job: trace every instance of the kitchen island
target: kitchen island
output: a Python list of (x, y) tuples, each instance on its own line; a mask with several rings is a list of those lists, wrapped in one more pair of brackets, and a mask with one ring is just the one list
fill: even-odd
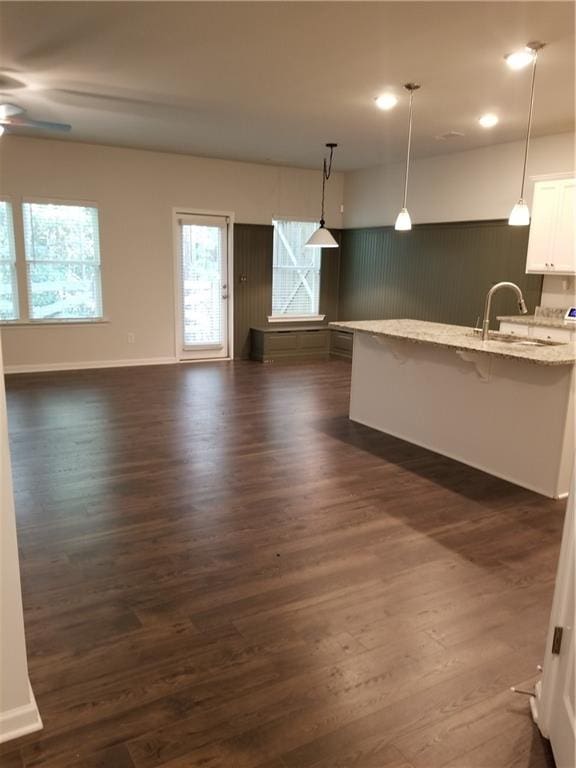
[(437, 452), (552, 498), (567, 496), (574, 460), (574, 364), (576, 360), (576, 345), (543, 343), (497, 335), (484, 342), (471, 328), (412, 320), (379, 320), (330, 323), (336, 327), (354, 331), (350, 419)]

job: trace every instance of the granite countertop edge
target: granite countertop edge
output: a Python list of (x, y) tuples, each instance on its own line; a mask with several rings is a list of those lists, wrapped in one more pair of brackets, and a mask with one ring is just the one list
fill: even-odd
[(397, 340), (446, 348), (492, 355), (509, 359), (520, 360), (540, 365), (553, 366), (575, 365), (576, 360), (576, 343), (524, 347), (518, 345), (513, 347), (508, 343), (495, 340), (484, 341), (472, 335), (474, 329), (466, 327), (406, 319), (398, 320), (390, 320), (331, 322), (329, 326), (359, 332), (385, 336)]

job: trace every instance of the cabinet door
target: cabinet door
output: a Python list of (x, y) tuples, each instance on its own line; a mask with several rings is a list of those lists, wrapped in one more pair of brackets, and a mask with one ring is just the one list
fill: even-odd
[(552, 256), (554, 248), (557, 215), (559, 182), (554, 181), (535, 182), (534, 190), (526, 269), (526, 273), (546, 273), (551, 271), (550, 264), (553, 260)]
[(553, 253), (551, 255), (552, 271), (565, 274), (576, 274), (575, 216), (576, 210), (576, 182), (573, 178), (558, 182), (558, 193), (557, 216)]

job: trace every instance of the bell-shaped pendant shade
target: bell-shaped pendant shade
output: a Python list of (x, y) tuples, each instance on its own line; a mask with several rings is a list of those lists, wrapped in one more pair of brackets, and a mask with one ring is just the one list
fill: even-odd
[(528, 206), (523, 199), (520, 199), (517, 204), (513, 207), (508, 220), (508, 224), (514, 226), (528, 226), (530, 223), (530, 212)]
[(330, 178), (332, 171), (332, 164), (334, 149), (338, 146), (335, 142), (326, 143), (326, 146), (330, 151), (329, 160), (323, 159), (322, 180), (321, 215), (320, 217), (319, 227), (311, 236), (305, 244), (305, 247), (338, 248), (339, 246), (337, 242), (328, 229), (326, 229), (324, 216), (325, 210), (325, 191), (326, 183)]
[(395, 223), (395, 230), (400, 231), (407, 231), (412, 229), (412, 224), (410, 216), (407, 208), (402, 208), (397, 217)]
[(338, 248), (339, 247), (337, 242), (328, 229), (322, 224), (311, 236), (306, 243), (304, 247)]

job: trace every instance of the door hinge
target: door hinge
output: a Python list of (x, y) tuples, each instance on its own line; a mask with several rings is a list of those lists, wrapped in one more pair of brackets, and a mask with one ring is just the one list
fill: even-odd
[(561, 648), (563, 631), (563, 627), (559, 626), (555, 626), (553, 635), (552, 644), (552, 649), (551, 651), (553, 655), (559, 655)]

